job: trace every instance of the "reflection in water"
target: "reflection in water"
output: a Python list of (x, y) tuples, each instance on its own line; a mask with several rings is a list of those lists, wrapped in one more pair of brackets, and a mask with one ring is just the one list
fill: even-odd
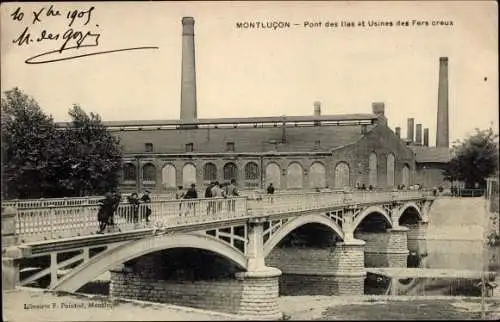
[[(408, 256), (407, 263), (407, 267), (414, 268), (448, 269), (452, 271), (468, 270), (477, 271), (485, 270), (488, 271), (499, 272), (500, 247), (485, 247), (483, 251), (482, 241), (478, 240), (469, 241), (455, 240), (427, 240), (427, 253), (423, 254), (412, 253)], [(423, 295), (441, 295), (464, 296), (481, 296), (481, 291), (479, 286), (480, 278), (414, 278), (398, 279), (397, 290), (398, 295), (408, 295), (412, 296)], [(374, 294), (381, 295), (390, 293), (392, 285), (391, 278), (368, 273), (365, 283), (365, 294)], [(490, 280), (495, 279), (492, 276)]]

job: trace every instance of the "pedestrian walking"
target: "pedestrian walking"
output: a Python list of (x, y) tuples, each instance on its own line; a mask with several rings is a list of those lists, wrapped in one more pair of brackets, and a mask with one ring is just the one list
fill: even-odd
[(114, 219), (115, 213), (116, 213), (122, 197), (120, 193), (116, 191), (114, 191), (112, 196), (113, 202), (113, 209), (111, 214), (108, 220), (108, 225), (114, 227), (115, 225)]
[(228, 202), (229, 210), (234, 212), (235, 211), (235, 207), (236, 201), (231, 197), (235, 197), (239, 196), (239, 193), (237, 188), (236, 181), (235, 179), (231, 179), (231, 181), (229, 185), (228, 185), (226, 189), (226, 193), (227, 197), (231, 198)]
[[(213, 198), (212, 197), (212, 189), (215, 183), (214, 182), (210, 182), (205, 191), (205, 193), (204, 197), (207, 199)], [(207, 215), (213, 212), (214, 204), (214, 202), (210, 200), (209, 199), (207, 206)]]
[(139, 195), (135, 192), (128, 197), (128, 201), (130, 205), (131, 204), (132, 212), (131, 216), (128, 216), (128, 222), (138, 223), (139, 219), (139, 210), (140, 202), (138, 196)]
[(176, 200), (179, 200), (179, 215), (180, 217), (182, 213), (182, 209), (183, 205), (182, 200), (184, 197), (185, 192), (183, 190), (183, 186), (178, 186), (178, 188), (175, 195)]
[[(196, 188), (196, 186), (193, 182), (190, 187), (186, 192), (184, 196), (184, 199), (196, 199), (198, 198), (198, 194)], [(187, 210), (185, 215), (187, 215), (187, 213), (192, 211), (194, 215), (196, 212), (195, 202), (188, 202), (187, 206)]]
[(273, 183), (270, 183), (267, 188), (267, 194), (271, 196), (269, 196), (269, 200), (272, 204), (274, 202), (274, 198), (273, 197), (275, 190), (274, 185), (273, 187)]
[(151, 204), (150, 191), (146, 189), (143, 195), (139, 200), (145, 204), (145, 207), (143, 208), (145, 212), (145, 221), (148, 222), (150, 221), (149, 218), (152, 212), (150, 205)]
[(105, 194), (105, 198), (101, 200), (99, 200), (99, 207), (97, 217), (99, 224), (99, 229), (96, 233), (102, 234), (106, 228), (107, 224), (109, 223), (109, 219), (113, 212), (113, 195), (109, 192)]

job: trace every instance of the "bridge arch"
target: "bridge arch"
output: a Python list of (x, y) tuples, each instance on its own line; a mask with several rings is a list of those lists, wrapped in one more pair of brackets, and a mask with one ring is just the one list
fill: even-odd
[(412, 202), (409, 202), (405, 204), (399, 209), (398, 216), (398, 217), (394, 219), (397, 220), (400, 225), (401, 223), (400, 219), (404, 216), (408, 216), (404, 213), (408, 210), (412, 210), (412, 214), (416, 214), (417, 216), (417, 221), (421, 221), (423, 220), (423, 216), (420, 208), (416, 203)]
[(264, 245), (264, 257), (267, 257), (277, 244), (285, 238), (289, 234), (294, 230), (298, 228), (307, 224), (315, 223), (323, 225), (331, 229), (344, 241), (344, 235), (341, 227), (331, 219), (326, 216), (322, 214), (318, 213), (319, 214), (312, 214), (304, 216), (300, 216), (288, 222), (284, 225), (273, 235), (269, 239)]
[(135, 241), (125, 243), (104, 252), (93, 257), (87, 262), (75, 268), (60, 280), (52, 289), (58, 291), (74, 292), (87, 283), (105, 272), (127, 261), (152, 252), (175, 248), (193, 248), (207, 250), (222, 256), (230, 260), (235, 263), (241, 268), (246, 270), (247, 266), (247, 260), (243, 253), (234, 247), (219, 240), (214, 237), (197, 233), (191, 234), (183, 234), (167, 236), (160, 236), (140, 239)]
[(380, 214), (386, 221), (389, 225), (391, 228), (393, 225), (390, 215), (382, 208), (378, 206), (371, 206), (361, 211), (359, 215), (355, 217), (355, 219), (353, 223), (353, 230), (356, 230), (364, 219), (371, 214), (376, 213)]

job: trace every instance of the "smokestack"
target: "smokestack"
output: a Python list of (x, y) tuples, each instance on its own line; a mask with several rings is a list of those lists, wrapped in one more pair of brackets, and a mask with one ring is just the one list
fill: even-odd
[[(314, 117), (316, 118), (321, 116), (321, 103), (319, 101), (315, 101), (314, 104)], [(319, 126), (320, 125), (320, 121), (315, 120), (314, 123), (315, 126)]]
[(423, 145), (427, 147), (429, 146), (429, 129), (427, 128), (424, 129), (423, 138)]
[(316, 117), (321, 116), (321, 102), (317, 101), (315, 102), (314, 103), (314, 116)]
[(191, 17), (182, 17), (182, 24), (183, 28), (182, 35), (182, 63), (181, 96), (181, 122), (188, 123), (195, 122), (197, 118), (196, 83), (195, 55), (194, 36), (194, 19)]
[(378, 118), (379, 121), (383, 123), (387, 123), (387, 119), (385, 116), (385, 104), (382, 102), (373, 102), (372, 105), (372, 114), (375, 114)]
[(400, 127), (396, 127), (395, 129), (395, 133), (398, 138), (402, 137), (401, 136), (401, 129)]
[(414, 118), (408, 118), (407, 123), (407, 141), (412, 142), (414, 142)]
[(438, 102), (437, 121), (436, 146), (439, 147), (449, 147), (449, 127), (448, 94), (448, 57), (440, 57), (439, 72)]
[(416, 127), (415, 136), (415, 141), (416, 145), (422, 145), (422, 124), (417, 124)]

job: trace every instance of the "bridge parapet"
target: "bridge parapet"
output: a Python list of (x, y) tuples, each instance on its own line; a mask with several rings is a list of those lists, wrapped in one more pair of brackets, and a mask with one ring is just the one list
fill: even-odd
[[(401, 191), (397, 193), (386, 191), (356, 191), (345, 193), (341, 191), (319, 192), (267, 195), (257, 199), (251, 199), (247, 197), (182, 200), (160, 200), (147, 204), (142, 204), (138, 207), (124, 203), (120, 204), (115, 212), (114, 221), (116, 229), (123, 232), (144, 228), (187, 227), (197, 225), (237, 221), (274, 215), (289, 214), (299, 215), (304, 212), (323, 210), (351, 205), (384, 203), (396, 201), (421, 200), (426, 198), (429, 193), (421, 191)], [(35, 208), (26, 208), (18, 209), (16, 215), (11, 215), (10, 222), (15, 221), (15, 235), (23, 242), (27, 242), (90, 235), (95, 234), (98, 229), (97, 213), (99, 208), (98, 204), (77, 204), (70, 206), (47, 206)], [(151, 210), (150, 223), (146, 223), (145, 216), (148, 206)]]

